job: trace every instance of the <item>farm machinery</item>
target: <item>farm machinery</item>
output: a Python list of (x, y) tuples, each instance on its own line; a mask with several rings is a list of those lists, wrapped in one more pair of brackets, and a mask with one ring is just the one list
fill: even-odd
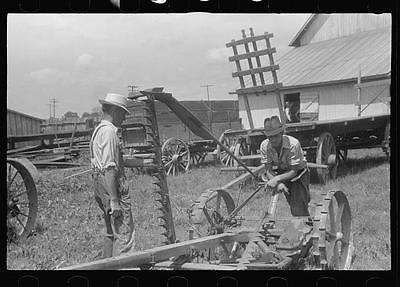
[[(330, 269), (337, 270), (350, 268), (353, 250), (351, 227), (351, 213), (349, 203), (344, 192), (337, 190), (326, 192), (319, 192), (310, 205), (310, 216), (282, 218), (276, 214), (279, 194), (265, 189), (264, 165), (250, 167), (244, 164), (242, 160), (236, 157), (228, 147), (215, 138), (207, 128), (169, 93), (164, 93), (162, 88), (155, 88), (142, 91), (134, 100), (144, 102), (147, 148), (144, 154), (152, 154), (154, 167), (151, 173), (154, 180), (154, 197), (158, 204), (160, 223), (165, 238), (164, 245), (141, 251), (134, 251), (114, 257), (62, 268), (64, 270), (113, 269), (125, 270), (146, 269), (221, 270), (250, 270), (297, 269), (302, 264), (307, 262), (311, 269)], [(163, 163), (157, 121), (154, 110), (154, 104), (156, 100), (163, 102), (179, 117), (194, 134), (206, 140), (213, 140), (223, 150), (238, 163), (244, 172), (225, 185), (207, 190), (194, 202), (188, 211), (188, 220), (191, 227), (188, 231), (188, 240), (180, 241), (176, 238), (165, 168)], [(257, 198), (257, 194), (266, 191), (271, 195), (268, 209), (258, 220), (256, 226), (246, 227), (244, 223), (246, 218), (240, 214), (246, 208)], [(257, 183), (250, 195), (239, 203), (235, 201), (230, 193), (231, 189), (245, 182), (251, 178)], [(125, 138), (129, 138), (129, 134), (124, 134)]]
[(7, 227), (7, 237), (15, 239), (20, 238), (25, 238), (30, 234), (34, 227), (37, 215), (37, 211), (38, 207), (37, 198), (36, 182), (38, 178), (38, 173), (36, 168), (30, 161), (25, 158), (11, 158), (7, 158)]

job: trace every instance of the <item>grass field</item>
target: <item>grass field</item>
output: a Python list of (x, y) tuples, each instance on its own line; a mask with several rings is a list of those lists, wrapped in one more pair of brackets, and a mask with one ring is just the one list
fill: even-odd
[[(78, 171), (72, 169), (58, 170), (40, 170), (40, 180), (37, 186), (39, 206), (38, 217), (34, 234), (25, 240), (18, 242), (7, 242), (7, 269), (53, 269), (57, 267), (92, 261), (100, 251), (104, 232), (101, 214), (92, 196), (88, 174), (67, 180), (63, 178)], [(355, 247), (355, 257), (352, 268), (358, 270), (389, 270), (391, 266), (390, 231), (390, 179), (389, 181), (390, 165), (381, 149), (369, 149), (367, 150), (349, 151), (348, 160), (341, 169), (336, 180), (330, 182), (325, 186), (312, 183), (311, 190), (314, 197), (318, 191), (339, 189), (345, 192), (350, 203), (352, 214), (352, 229)], [(173, 206), (174, 219), (177, 238), (182, 241), (187, 239), (188, 217), (185, 211), (201, 193), (212, 187), (217, 187), (229, 181), (234, 175), (220, 172), (218, 168), (211, 165), (193, 169), (190, 173), (168, 178), (170, 196)], [(158, 226), (151, 186), (150, 176), (130, 174), (131, 197), (137, 232), (137, 251), (160, 245), (163, 239), (160, 235), (161, 230)], [(268, 205), (268, 197), (261, 192), (243, 211), (243, 215), (260, 216)], [(278, 207), (278, 214), (286, 215), (290, 212), (282, 195)], [(239, 192), (233, 191), (233, 199), (237, 198)], [(241, 193), (242, 200), (250, 191)], [(250, 226), (253, 222), (247, 222)]]

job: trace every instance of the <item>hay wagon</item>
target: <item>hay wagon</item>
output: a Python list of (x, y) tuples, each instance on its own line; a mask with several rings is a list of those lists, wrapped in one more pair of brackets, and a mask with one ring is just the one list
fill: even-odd
[[(212, 140), (203, 139), (195, 134), (165, 105), (161, 102), (155, 101), (155, 107), (159, 133), (162, 144), (162, 152), (166, 170), (168, 175), (174, 175), (180, 172), (185, 172), (189, 170), (191, 165), (198, 165), (203, 163), (207, 156), (215, 158), (217, 144)], [(227, 129), (237, 129), (242, 126), (238, 117), (238, 101), (212, 101), (208, 102), (200, 101), (183, 101), (179, 102), (184, 106), (204, 124), (215, 135), (219, 136)], [(128, 139), (129, 143), (125, 141), (125, 147), (129, 153), (134, 152), (139, 156), (146, 149), (145, 128), (144, 124), (146, 115), (142, 102), (134, 101), (129, 108), (132, 114), (127, 116), (122, 129), (124, 134), (123, 138)], [(131, 92), (131, 98), (135, 97)]]
[[(255, 195), (264, 189), (265, 185), (261, 175), (265, 169), (264, 164), (254, 168), (248, 167), (242, 160), (238, 158), (224, 145), (192, 114), (169, 94), (158, 88), (143, 91), (135, 98), (143, 101), (146, 114), (145, 126), (148, 146), (147, 153), (154, 152), (154, 166), (151, 173), (153, 179), (154, 195), (159, 211), (160, 226), (164, 230), (161, 234), (165, 237), (164, 245), (147, 250), (130, 252), (114, 257), (62, 268), (64, 270), (82, 270), (105, 269), (132, 270), (142, 269), (185, 270), (270, 270), (297, 269), (301, 262), (308, 261), (311, 269), (330, 269), (337, 270), (350, 269), (354, 247), (352, 242), (350, 205), (344, 192), (337, 190), (327, 192), (319, 191), (310, 208), (310, 216), (282, 218), (275, 216), (279, 194), (272, 195), (268, 210), (260, 219), (256, 227), (243, 227), (244, 218), (240, 215), (241, 211), (255, 199)], [(201, 138), (214, 141), (244, 169), (244, 173), (222, 186), (207, 190), (196, 200), (188, 211), (190, 226), (188, 233), (188, 240), (177, 241), (175, 230), (164, 164), (162, 159), (161, 144), (154, 104), (155, 100), (162, 101), (176, 114), (189, 129)], [(232, 188), (245, 182), (250, 178), (255, 179), (259, 184), (249, 196), (236, 203), (231, 194)]]
[[(286, 134), (296, 137), (300, 142), (306, 155), (307, 160), (320, 181), (324, 182), (329, 178), (336, 178), (338, 164), (346, 159), (348, 150), (379, 147), (389, 156), (390, 152), (390, 96), (389, 92), (390, 82), (390, 74), (379, 75), (364, 77), (366, 81), (362, 83), (360, 70), (354, 86), (354, 78), (346, 79), (327, 84), (319, 83), (319, 87), (310, 86), (304, 87), (295, 86), (285, 87), (278, 79), (279, 66), (274, 61), (273, 55), (277, 50), (271, 47), (270, 39), (274, 36), (271, 32), (255, 36), (251, 27), (249, 38), (242, 29), (242, 39), (229, 42), (225, 46), (233, 49), (233, 55), (228, 59), (236, 64), (237, 71), (231, 75), (239, 79), (240, 88), (236, 90), (239, 100), (239, 111), (246, 129), (228, 130), (223, 133), (219, 140), (229, 147), (230, 151), (250, 165), (257, 165), (260, 159), (259, 150), (260, 144), (265, 138), (262, 127), (264, 118), (277, 114), (283, 123), (286, 123)], [(281, 72), (286, 81), (290, 77), (295, 79), (304, 78), (304, 82), (313, 80), (312, 76), (301, 70), (306, 68), (295, 65), (325, 65), (330, 61), (342, 61), (341, 52), (333, 54), (329, 47), (318, 44), (295, 48), (285, 57), (281, 57), (287, 70)], [(224, 165), (231, 167), (237, 166), (236, 162), (219, 147), (217, 156)], [(347, 70), (341, 70), (337, 68), (326, 75), (315, 78), (325, 81), (342, 77), (341, 72), (351, 75)], [(375, 62), (371, 60), (363, 65), (370, 70), (380, 65), (386, 67), (385, 54)], [(337, 51), (343, 48), (343, 53), (347, 53), (354, 41), (346, 48), (343, 42), (330, 45), (338, 45)], [(267, 57), (264, 62), (269, 62), (269, 65), (262, 65), (263, 56)], [(241, 69), (243, 64), (249, 66), (246, 70)], [(257, 49), (264, 42), (265, 49)], [(320, 57), (312, 57), (318, 50)], [(381, 99), (386, 94), (386, 103)], [(239, 55), (239, 47), (243, 51)], [(307, 62), (308, 59), (317, 63)], [(258, 67), (252, 67), (255, 62)]]

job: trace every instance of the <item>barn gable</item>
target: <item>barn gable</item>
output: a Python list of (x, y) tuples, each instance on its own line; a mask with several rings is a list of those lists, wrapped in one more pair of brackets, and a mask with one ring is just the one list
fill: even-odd
[(304, 46), (313, 43), (347, 36), (358, 33), (391, 27), (391, 15), (387, 13), (383, 14), (372, 14), (368, 13), (360, 14), (347, 13), (345, 14), (312, 14), (292, 40), (289, 45), (295, 47)]
[[(290, 101), (300, 107), (300, 120), (330, 120), (356, 117), (360, 114), (365, 115), (385, 114), (390, 111), (391, 44), (391, 14), (378, 15), (372, 14), (313, 14), (302, 27), (290, 44), (293, 48), (285, 54), (275, 60), (275, 64), (279, 65), (277, 72), (278, 82), (283, 84), (280, 90), (281, 101), (285, 104)], [(251, 111), (251, 119), (256, 128), (262, 127), (265, 116), (280, 115), (274, 91), (268, 91), (262, 94), (252, 91), (245, 94), (237, 91), (239, 102), (239, 115), (245, 129), (250, 128), (250, 121), (246, 110), (245, 95)], [(266, 85), (274, 83), (271, 73), (263, 73)], [(359, 75), (362, 88), (358, 90), (357, 82)], [(243, 77), (246, 83), (252, 80), (247, 75)]]

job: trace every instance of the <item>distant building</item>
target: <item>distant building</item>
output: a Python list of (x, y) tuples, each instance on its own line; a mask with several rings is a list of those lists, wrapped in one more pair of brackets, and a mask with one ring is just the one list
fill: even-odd
[[(354, 117), (358, 117), (358, 107), (357, 103), (358, 93), (356, 83), (361, 70), (361, 116), (386, 113), (390, 112), (391, 45), (391, 14), (313, 14), (306, 22), (289, 44), (294, 48), (274, 61), (280, 66), (277, 71), (278, 81), (282, 83), (281, 95), (283, 101), (298, 104), (300, 109), (300, 120), (327, 120)], [(275, 97), (273, 92), (269, 92), (265, 95), (247, 94), (255, 129), (262, 127), (265, 116), (279, 115)], [(243, 98), (239, 93), (239, 114), (243, 121), (244, 129), (250, 129)], [(267, 84), (273, 83), (270, 73), (265, 73)]]
[[(209, 128), (216, 137), (219, 137), (225, 130), (230, 129), (238, 130), (242, 128), (238, 111), (238, 100), (220, 100), (216, 101), (179, 101), (184, 106), (200, 120), (203, 124)], [(156, 113), (160, 136), (162, 140), (172, 137), (174, 137), (186, 140), (198, 140), (199, 138), (193, 134), (171, 110), (163, 103), (156, 101), (155, 106)], [(144, 122), (142, 104), (142, 102), (135, 102), (130, 108), (131, 114), (126, 116), (126, 123), (133, 122)]]
[[(7, 108), (7, 137), (17, 135), (24, 135), (39, 134), (41, 131), (41, 125), (44, 120), (36, 117), (19, 112)], [(15, 148), (33, 145), (41, 143), (39, 141), (32, 141), (28, 142), (15, 143)]]

